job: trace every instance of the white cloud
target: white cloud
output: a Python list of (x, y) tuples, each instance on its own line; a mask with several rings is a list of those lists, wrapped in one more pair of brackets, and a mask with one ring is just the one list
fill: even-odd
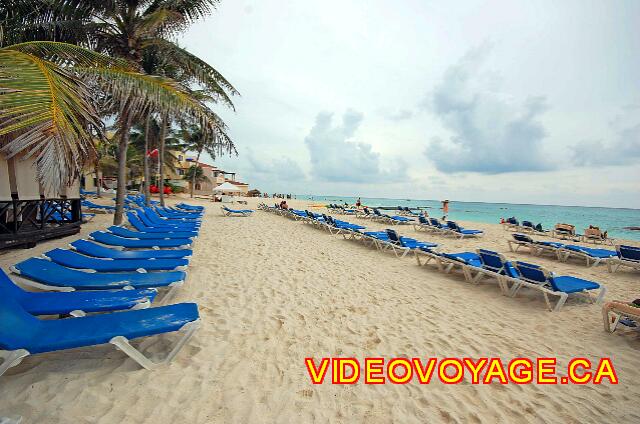
[(395, 182), (406, 177), (406, 168), (404, 162), (396, 161), (385, 168), (394, 168), (394, 172), (384, 170), (381, 163), (381, 155), (374, 151), (370, 144), (353, 141), (353, 137), (360, 126), (364, 117), (362, 113), (352, 110), (348, 110), (343, 114), (341, 123), (333, 126), (333, 113), (322, 112), (317, 115), (315, 123), (304, 140), (309, 150), (311, 165), (311, 175), (320, 181), (382, 184)]
[(452, 135), (447, 139), (433, 137), (424, 154), (434, 162), (438, 170), (445, 172), (474, 172), (486, 174), (525, 171), (545, 171), (553, 168), (553, 164), (543, 152), (541, 146), (546, 134), (546, 130), (538, 119), (547, 108), (545, 97), (531, 97), (520, 103), (500, 90), (500, 76), (483, 71), (483, 65), (490, 49), (485, 46), (470, 51), (461, 60), (446, 71), (443, 78), (426, 101), (426, 108), (438, 117), (442, 124)]

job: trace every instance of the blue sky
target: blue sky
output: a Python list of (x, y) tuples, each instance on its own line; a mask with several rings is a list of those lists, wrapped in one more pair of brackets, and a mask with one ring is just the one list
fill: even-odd
[(217, 109), (229, 125), (240, 155), (215, 159), (215, 164), (238, 172), (240, 178), (263, 191), (386, 197), (629, 207), (640, 208), (640, 54), (640, 1), (458, 1), (326, 1), (224, 0), (215, 15), (194, 25), (181, 39), (182, 44), (220, 70), (243, 94), (236, 100), (237, 112)]

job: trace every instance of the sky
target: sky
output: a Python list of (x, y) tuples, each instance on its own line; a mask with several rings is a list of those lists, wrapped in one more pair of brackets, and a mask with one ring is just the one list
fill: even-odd
[(239, 179), (264, 192), (349, 196), (622, 207), (640, 208), (640, 21), (640, 0), (493, 1), (345, 0), (223, 0), (214, 15), (194, 24), (178, 42), (219, 70), (242, 94), (234, 99), (236, 112), (215, 105), (214, 109), (227, 123), (239, 155), (216, 158), (212, 163), (237, 174)]

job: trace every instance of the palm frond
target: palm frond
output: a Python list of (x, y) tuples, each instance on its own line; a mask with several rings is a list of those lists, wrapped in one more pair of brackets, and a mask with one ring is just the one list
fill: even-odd
[(37, 179), (45, 186), (55, 190), (77, 178), (86, 162), (95, 154), (93, 142), (94, 132), (100, 135), (102, 126), (99, 116), (91, 101), (92, 96), (84, 83), (72, 72), (24, 51), (7, 47), (0, 49), (0, 136), (7, 140), (0, 149), (9, 158), (19, 155), (37, 159)]
[(230, 96), (239, 95), (238, 90), (218, 71), (203, 60), (177, 45), (173, 42), (160, 38), (154, 38), (146, 41), (144, 45), (146, 47), (153, 46), (174, 66), (180, 69), (185, 79), (189, 79), (207, 89), (210, 94), (213, 94), (217, 101), (221, 101), (234, 110), (235, 108)]
[(57, 65), (67, 67), (72, 66), (95, 67), (111, 67), (132, 70), (131, 66), (127, 61), (117, 58), (113, 58), (79, 46), (67, 43), (48, 41), (32, 41), (12, 45), (0, 49), (0, 51), (7, 50), (20, 52), (41, 58)]
[(174, 80), (115, 68), (84, 68), (80, 67), (75, 69), (86, 76), (95, 79), (113, 98), (118, 104), (126, 104), (128, 108), (128, 113), (133, 113), (133, 116), (141, 117), (148, 109), (179, 119), (185, 119), (197, 122), (218, 139), (221, 151), (235, 152), (235, 146), (226, 133), (227, 127), (223, 120), (204, 104), (193, 97), (188, 89)]

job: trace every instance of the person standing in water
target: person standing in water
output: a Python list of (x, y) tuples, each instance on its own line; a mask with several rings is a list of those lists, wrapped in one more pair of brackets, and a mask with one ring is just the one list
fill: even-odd
[(443, 220), (446, 220), (449, 210), (449, 200), (446, 200), (442, 201)]

